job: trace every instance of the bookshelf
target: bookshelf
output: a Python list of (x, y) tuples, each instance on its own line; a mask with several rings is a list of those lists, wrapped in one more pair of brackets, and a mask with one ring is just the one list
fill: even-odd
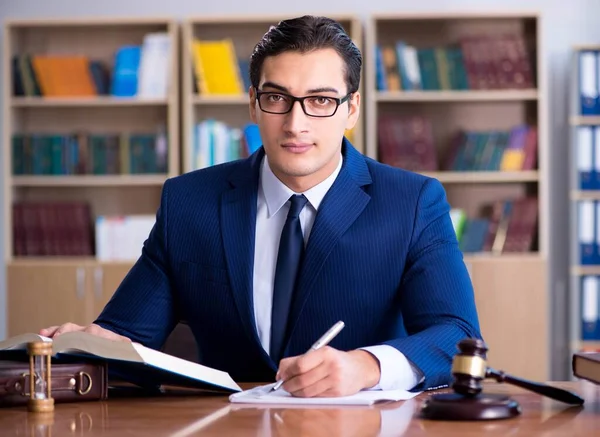
[[(247, 87), (244, 86), (244, 92), (233, 94), (203, 94), (195, 89), (194, 62), (192, 43), (196, 38), (202, 41), (212, 41), (230, 38), (233, 43), (236, 58), (248, 61), (256, 44), (267, 31), (270, 26), (289, 17), (263, 15), (251, 16), (228, 16), (213, 16), (193, 17), (183, 21), (182, 70), (182, 150), (182, 171), (187, 172), (200, 167), (195, 158), (194, 150), (197, 124), (209, 118), (224, 122), (229, 128), (240, 129), (251, 122), (249, 114)], [(358, 47), (362, 50), (362, 22), (354, 16), (336, 15), (332, 17), (340, 22)], [(358, 150), (364, 152), (363, 122), (359, 121), (353, 132), (353, 143)], [(361, 80), (361, 93), (363, 89)]]
[[(370, 16), (366, 30), (366, 117), (365, 134), (366, 154), (375, 159), (434, 177), (443, 184), (452, 208), (461, 209), (467, 218), (466, 230), (473, 219), (489, 219), (480, 229), (477, 241), (472, 233), (470, 247), (464, 246), (464, 258), (474, 285), (482, 332), (489, 348), (488, 357), (491, 366), (528, 378), (544, 380), (549, 377), (550, 302), (547, 289), (549, 235), (547, 230), (548, 204), (548, 162), (546, 96), (543, 71), (537, 68), (540, 63), (542, 24), (538, 13), (504, 12), (500, 13), (434, 13), (382, 14)], [(517, 236), (509, 218), (502, 233), (492, 230), (493, 216), (485, 215), (485, 209), (497, 201), (515, 201), (524, 196), (532, 196), (535, 219), (529, 212), (529, 233)], [(511, 144), (516, 145), (516, 128), (522, 125), (518, 164), (503, 163), (503, 154)], [(527, 48), (529, 70), (524, 67), (522, 55), (516, 60), (510, 57), (521, 47), (520, 42)], [(485, 245), (485, 238), (497, 244), (496, 251)], [(457, 134), (460, 130), (466, 132), (458, 148)], [(535, 336), (535, 342), (525, 341), (524, 332)], [(456, 150), (464, 151), (462, 164), (457, 158)], [(471, 149), (465, 148), (465, 138), (470, 139)], [(525, 150), (527, 141), (536, 146)], [(508, 61), (509, 71), (501, 69)], [(460, 237), (462, 246), (467, 230)], [(392, 152), (403, 150), (404, 156)], [(518, 241), (519, 249), (511, 244)]]
[[(599, 73), (596, 66), (588, 63), (597, 64), (600, 45), (587, 45), (572, 46), (572, 57), (570, 69), (569, 112), (569, 182), (570, 218), (569, 235), (570, 247), (569, 326), (569, 355), (584, 350), (600, 351), (600, 259), (598, 255), (599, 234), (598, 227), (600, 196), (600, 107), (596, 102), (598, 91), (596, 83)], [(596, 93), (596, 98), (584, 99), (583, 94)]]
[[(134, 260), (107, 260), (98, 258), (94, 225), (98, 216), (156, 215), (162, 186), (166, 178), (180, 174), (179, 113), (179, 38), (177, 21), (161, 18), (87, 18), (83, 19), (15, 20), (4, 22), (3, 140), (4, 151), (5, 222), (8, 336), (68, 321), (89, 324), (103, 307), (133, 264)], [(39, 209), (20, 209), (18, 223), (26, 222), (28, 233), (24, 227), (13, 233), (13, 204), (45, 204)], [(73, 202), (88, 205), (89, 213), (78, 220), (64, 210)], [(129, 58), (118, 60), (117, 54), (126, 52), (129, 47)], [(131, 89), (131, 78), (137, 79), (137, 89)], [(68, 77), (69, 82), (56, 80), (57, 76)], [(13, 64), (14, 56), (19, 56), (18, 64)], [(131, 76), (133, 65), (140, 66)]]

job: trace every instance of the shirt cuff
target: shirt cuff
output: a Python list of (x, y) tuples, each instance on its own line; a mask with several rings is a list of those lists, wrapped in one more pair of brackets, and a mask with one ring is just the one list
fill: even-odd
[(380, 369), (380, 379), (377, 385), (370, 388), (372, 390), (393, 390), (397, 389), (406, 390), (411, 390), (424, 379), (422, 372), (407, 359), (404, 354), (394, 347), (387, 345), (379, 345), (361, 348), (359, 348), (372, 354), (379, 361)]

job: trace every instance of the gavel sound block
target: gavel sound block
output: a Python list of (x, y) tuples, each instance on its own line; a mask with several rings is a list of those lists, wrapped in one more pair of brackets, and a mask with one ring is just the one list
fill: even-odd
[(584, 400), (575, 394), (562, 389), (514, 377), (501, 371), (497, 371), (487, 366), (486, 355), (488, 349), (485, 343), (479, 339), (465, 339), (458, 343), (459, 353), (454, 357), (452, 368), (453, 381), (452, 388), (455, 392), (433, 395), (423, 402), (421, 412), (423, 417), (430, 419), (443, 420), (483, 420), (504, 419), (514, 417), (521, 413), (520, 405), (508, 396), (503, 395), (482, 393), (482, 381), (487, 378), (492, 378), (499, 382), (506, 382), (532, 391), (559, 401), (574, 405), (582, 405)]

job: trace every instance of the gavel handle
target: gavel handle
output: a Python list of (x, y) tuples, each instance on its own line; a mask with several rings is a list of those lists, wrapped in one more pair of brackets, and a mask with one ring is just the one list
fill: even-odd
[(566, 390), (555, 387), (522, 379), (509, 375), (504, 372), (488, 368), (486, 373), (486, 377), (490, 377), (496, 379), (497, 382), (506, 382), (551, 398), (568, 404), (581, 405), (584, 403), (584, 399), (573, 393)]

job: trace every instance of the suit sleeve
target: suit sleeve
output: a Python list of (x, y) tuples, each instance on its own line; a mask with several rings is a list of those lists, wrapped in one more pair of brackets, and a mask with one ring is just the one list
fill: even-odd
[(451, 361), (457, 352), (457, 342), (468, 337), (481, 338), (479, 322), (474, 297), (474, 290), (459, 247), (449, 214), (450, 208), (443, 188), (440, 182), (434, 179), (427, 179), (421, 189), (416, 208), (413, 230), (399, 297), (404, 323), (408, 336), (385, 342), (402, 352), (422, 373), (425, 378), (413, 389), (422, 390), (451, 383)]
[(168, 218), (168, 204), (167, 204), (169, 181), (164, 184), (161, 196), (161, 202), (156, 215), (156, 221), (148, 237), (144, 242), (140, 256), (94, 323), (104, 328), (125, 336), (146, 346), (156, 349), (161, 347), (177, 321), (169, 277), (168, 242), (167, 228)]

